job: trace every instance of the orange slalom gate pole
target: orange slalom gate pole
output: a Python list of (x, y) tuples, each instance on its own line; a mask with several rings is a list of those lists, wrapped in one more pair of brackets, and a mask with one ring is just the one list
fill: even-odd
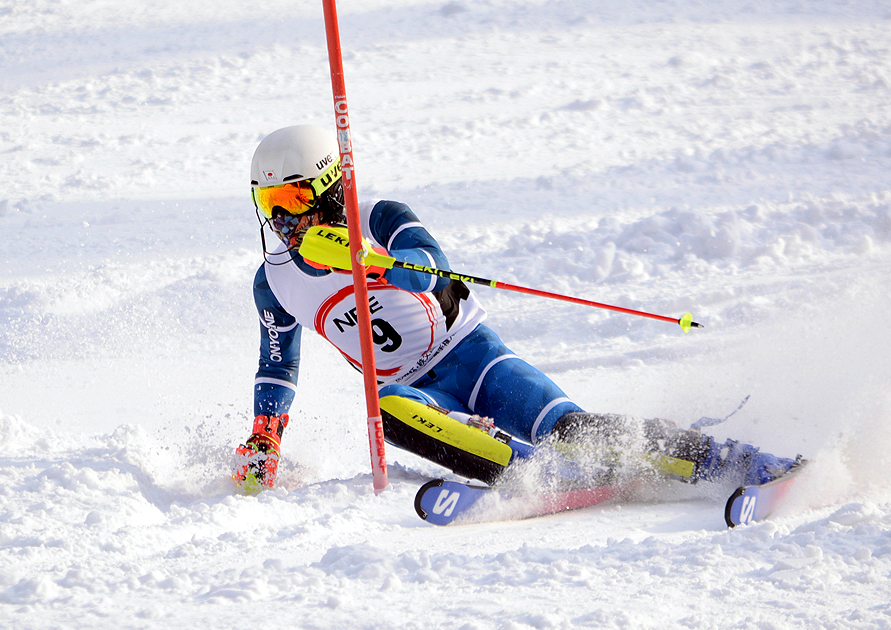
[(366, 401), (370, 450), (374, 491), (376, 495), (382, 493), (388, 482), (384, 437), (377, 385), (368, 291), (364, 265), (361, 258), (362, 242), (358, 196), (355, 179), (355, 169), (350, 130), (349, 114), (344, 77), (341, 45), (335, 0), (322, 0), (323, 4), (338, 143), (341, 157), (342, 178), (351, 256), (358, 264), (352, 264), (352, 273), (356, 303)]

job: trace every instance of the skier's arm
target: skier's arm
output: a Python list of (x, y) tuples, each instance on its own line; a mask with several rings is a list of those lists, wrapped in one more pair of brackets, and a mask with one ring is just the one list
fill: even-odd
[[(373, 238), (385, 247), (389, 255), (402, 262), (449, 270), (449, 262), (439, 245), (426, 229), (407, 205), (392, 201), (379, 201), (374, 207), (369, 218), (369, 227)], [(387, 269), (384, 277), (389, 283), (402, 289), (414, 292), (433, 292), (442, 290), (451, 282), (445, 278), (399, 268)]]
[(286, 312), (272, 292), (267, 281), (264, 267), (260, 267), (255, 277), (254, 288), (254, 298), (261, 324), (260, 357), (254, 385), (254, 415), (279, 416), (288, 412), (295, 395), (299, 369), (301, 334), (302, 328), (291, 315)]
[(260, 359), (254, 387), (254, 418), (251, 436), (236, 449), (236, 465), (234, 477), (244, 491), (251, 493), (274, 486), (280, 454), (281, 437), (289, 422), (288, 411), (294, 398), (298, 372), (301, 328), (294, 318), (285, 311), (272, 292), (266, 279), (265, 270), (262, 266), (255, 276), (254, 295), (261, 325)]

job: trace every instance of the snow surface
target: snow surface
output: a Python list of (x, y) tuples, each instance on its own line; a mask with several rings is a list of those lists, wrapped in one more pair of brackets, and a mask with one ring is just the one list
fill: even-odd
[(592, 410), (664, 417), (686, 425), (702, 416), (726, 416), (749, 394), (749, 403), (714, 432), (815, 461), (780, 514), (768, 522), (727, 531), (721, 501), (705, 488), (668, 487), (656, 498), (526, 521), (437, 528), (418, 520), (411, 506), (416, 489), (440, 468), (390, 448), (390, 489), (375, 498), (371, 488), (361, 381), (333, 350), (307, 334), (296, 418), (285, 436), (281, 487), (255, 498), (234, 495), (228, 478), (233, 448), (248, 435), (258, 329), (249, 286), (261, 252), (248, 189), (250, 157), (263, 135), (288, 124), (333, 122), (321, 5), (316, 2), (36, 0), (0, 3), (0, 235), (0, 628), (243, 628), (264, 625), (299, 628), (886, 628), (891, 626), (891, 486), (891, 333), (891, 10), (885, 1), (463, 0), (342, 0), (339, 9), (361, 196), (405, 200), (430, 225), (457, 270), (676, 317), (689, 310), (706, 328), (686, 334), (668, 324), (483, 288), (476, 290), (508, 345), (550, 374), (579, 403)]

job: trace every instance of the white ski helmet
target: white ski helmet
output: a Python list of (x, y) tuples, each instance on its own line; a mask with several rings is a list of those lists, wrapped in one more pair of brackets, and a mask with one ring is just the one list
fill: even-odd
[(267, 223), (289, 249), (297, 249), (306, 230), (313, 225), (339, 223), (345, 222), (339, 151), (335, 136), (322, 128), (310, 125), (297, 125), (274, 131), (261, 141), (254, 153), (251, 166), (251, 193), (260, 221)]

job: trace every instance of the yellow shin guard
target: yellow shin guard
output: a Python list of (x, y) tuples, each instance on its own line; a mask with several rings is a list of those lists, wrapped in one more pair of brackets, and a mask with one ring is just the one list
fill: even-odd
[(446, 410), (398, 396), (385, 396), (380, 401), (385, 439), (392, 444), (445, 467), (461, 476), (491, 483), (501, 474), (510, 462), (513, 450), (506, 442), (479, 429), (468, 426), (446, 415)]

